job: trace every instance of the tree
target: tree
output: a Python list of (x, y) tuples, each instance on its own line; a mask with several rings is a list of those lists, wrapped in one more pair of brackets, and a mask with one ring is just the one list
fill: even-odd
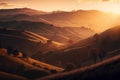
[(14, 50), (12, 54), (15, 56), (18, 56), (19, 55), (19, 51), (17, 49), (15, 50)]
[[(110, 37), (108, 36), (107, 36), (101, 40), (101, 47), (105, 46), (108, 47), (110, 43), (110, 41), (112, 41)], [(118, 40), (119, 40), (119, 39), (118, 38)]]
[(75, 65), (71, 63), (68, 63), (66, 66), (65, 71), (70, 71), (74, 69), (75, 69)]
[(53, 74), (57, 73), (57, 71), (55, 70), (51, 70), (49, 71)]
[(7, 52), (8, 54), (12, 54), (13, 52), (13, 48), (9, 46), (8, 48), (7, 46)]
[(106, 50), (105, 52), (102, 48), (99, 52), (99, 55), (98, 55), (101, 61), (106, 57)]
[(52, 42), (53, 41), (49, 39), (48, 41), (47, 39), (47, 44), (51, 44)]
[(91, 48), (89, 51), (89, 55), (93, 62), (96, 63), (98, 58), (98, 52), (97, 48)]
[(22, 53), (23, 57), (24, 58), (28, 60), (28, 56), (24, 53)]
[(99, 42), (99, 35), (97, 33), (92, 37), (94, 38), (94, 42), (97, 43)]
[(85, 27), (86, 26), (82, 26), (80, 27), (84, 29)]

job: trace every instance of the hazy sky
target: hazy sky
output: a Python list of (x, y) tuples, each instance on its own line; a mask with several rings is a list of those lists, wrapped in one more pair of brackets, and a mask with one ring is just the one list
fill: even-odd
[(86, 9), (84, 10), (88, 9), (86, 10), (94, 9), (106, 11), (119, 12), (120, 12), (120, 0), (0, 0), (0, 7), (1, 9), (6, 8), (17, 8), (26, 7), (34, 9), (36, 9), (44, 11), (50, 11), (59, 10), (70, 11), (76, 9), (74, 10), (82, 9)]

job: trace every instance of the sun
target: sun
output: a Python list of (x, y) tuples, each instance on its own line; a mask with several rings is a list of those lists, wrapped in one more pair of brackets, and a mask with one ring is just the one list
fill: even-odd
[[(120, 14), (120, 0), (76, 0), (77, 2), (77, 4), (78, 2), (80, 6), (81, 4), (84, 6), (83, 9), (91, 9), (100, 10), (106, 12), (110, 12)], [(85, 5), (83, 5), (84, 3)]]
[[(94, 3), (94, 4), (97, 4), (94, 6), (95, 8), (94, 9), (98, 9), (98, 10), (105, 11), (105, 12), (112, 12), (112, 13), (120, 14), (120, 2), (116, 2), (116, 1), (114, 2), (114, 1), (110, 1), (110, 2), (99, 2), (99, 3)], [(98, 6), (97, 6), (98, 5)]]
[(116, 13), (119, 14), (120, 14), (120, 3), (113, 3), (115, 2), (108, 4), (103, 8), (103, 11)]

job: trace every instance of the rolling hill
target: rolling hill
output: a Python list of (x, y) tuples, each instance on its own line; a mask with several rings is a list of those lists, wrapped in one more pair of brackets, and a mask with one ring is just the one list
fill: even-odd
[(57, 11), (49, 12), (51, 13), (36, 10), (28, 8), (19, 8), (17, 9), (1, 9), (0, 11), (0, 15), (3, 15), (0, 17), (0, 21), (5, 21), (5, 22), (14, 20), (17, 21), (30, 21), (39, 22), (43, 22), (55, 25), (55, 26), (64, 27), (79, 27), (84, 26), (91, 29), (95, 30), (97, 32), (102, 32), (112, 27), (113, 26), (115, 26), (119, 24), (120, 16), (120, 15), (111, 13), (106, 13), (101, 11), (93, 10), (80, 10), (67, 12), (63, 11)]
[(2, 22), (11, 21), (25, 21), (38, 22), (43, 22), (51, 24), (50, 22), (44, 19), (40, 18), (39, 18), (36, 16), (25, 14), (17, 14), (13, 15), (2, 15), (0, 18), (1, 23)]
[[(94, 63), (94, 57), (96, 61), (97, 62), (101, 61), (101, 56), (105, 58), (103, 59), (110, 57), (110, 55), (117, 55), (118, 52), (119, 54), (120, 44), (120, 35), (119, 37), (120, 31), (120, 26), (118, 26), (107, 30), (104, 32), (100, 34), (96, 34), (93, 36), (89, 38), (83, 40), (75, 44), (71, 47), (70, 48), (63, 50), (65, 51), (53, 52), (49, 52), (45, 54), (39, 54), (41, 55), (36, 57), (36, 58), (43, 61), (48, 63), (51, 64), (62, 67), (66, 68), (65, 67), (67, 63), (71, 63), (77, 66), (78, 69), (79, 67), (89, 65)], [(94, 52), (94, 56), (92, 55)], [(114, 53), (111, 53), (112, 52)]]
[(73, 42), (74, 43), (78, 41), (86, 38), (92, 36), (95, 32), (92, 30), (88, 28), (82, 27), (58, 27), (51, 24), (40, 22), (23, 21), (22, 21), (10, 21), (6, 22), (0, 22), (0, 27), (5, 27), (9, 29), (10, 28), (20, 30), (25, 30), (33, 32), (45, 37), (52, 40), (65, 44), (69, 42), (68, 41), (72, 40)]
[(34, 15), (47, 14), (48, 14), (48, 12), (40, 11), (28, 8), (17, 8), (13, 9), (0, 9), (0, 15), (3, 15), (1, 16), (6, 15), (10, 15), (23, 14)]
[(77, 10), (79, 11), (65, 12), (55, 12), (54, 14), (54, 12), (50, 14), (41, 15), (37, 16), (40, 17), (46, 20), (55, 25), (64, 27), (65, 26), (75, 27), (79, 27), (83, 26), (88, 27), (95, 30), (97, 32), (101, 32), (106, 30), (107, 29), (112, 28), (110, 27), (117, 25), (115, 24), (119, 23), (119, 18), (120, 16), (116, 14), (108, 13), (103, 12), (95, 10)]
[[(27, 58), (14, 56), (15, 55), (8, 55), (7, 51), (5, 50), (7, 49), (1, 48), (0, 49), (0, 71), (3, 71), (1, 72), (0, 79), (2, 78), (5, 79), (5, 77), (3, 76), (1, 76), (2, 75), (8, 75), (8, 79), (10, 77), (14, 79), (14, 78), (18, 78), (17, 77), (18, 76), (13, 76), (15, 75), (13, 74), (18, 75), (19, 80), (20, 79), (22, 80), (22, 78), (22, 77), (19, 78), (19, 76), (27, 77), (25, 78), (28, 79), (26, 78), (31, 79), (33, 79), (44, 76), (52, 74), (51, 70), (52, 71), (53, 70), (57, 72), (55, 73), (63, 71), (64, 69), (54, 66), (38, 61), (33, 59), (28, 56)], [(7, 78), (7, 76), (6, 76), (6, 80)], [(24, 80), (24, 77), (23, 79)]]
[[(15, 79), (22, 80), (26, 79), (37, 80), (90, 80), (111, 80), (119, 78), (120, 69), (119, 68), (120, 54), (119, 56), (120, 50), (120, 26), (118, 26), (111, 28), (113, 26), (118, 24), (120, 19), (120, 15), (93, 10), (82, 10), (67, 12), (61, 11), (49, 13), (47, 12), (39, 11), (27, 8), (20, 8), (16, 9), (0, 9), (0, 65), (0, 79), (6, 80), (8, 78), (13, 80)], [(96, 33), (95, 35), (95, 31), (98, 32), (103, 32), (99, 34)], [(51, 74), (55, 74), (56, 75), (51, 75)], [(72, 70), (75, 69), (77, 70)], [(69, 71), (71, 72), (66, 72)]]
[(0, 21), (28, 21), (41, 22), (50, 23), (46, 20), (41, 18), (39, 18), (33, 15), (40, 15), (44, 14), (48, 14), (51, 12), (48, 12), (40, 11), (28, 8), (16, 8), (14, 9), (0, 9), (0, 13), (1, 17), (0, 16)]
[(20, 51), (30, 56), (31, 56), (36, 53), (40, 52), (49, 51), (56, 49), (58, 49), (63, 46), (63, 44), (53, 41), (52, 41), (48, 43), (49, 39), (44, 37), (32, 32), (28, 31), (23, 31), (11, 30), (7, 29), (9, 30), (0, 29), (0, 35), (1, 39), (0, 40), (1, 46), (7, 48), (7, 47), (11, 47)]
[(28, 79), (17, 75), (4, 72), (1, 72), (0, 70), (0, 79), (3, 80), (28, 80)]
[(118, 56), (113, 57), (98, 63), (88, 66), (83, 67), (79, 69), (74, 70), (69, 72), (60, 73), (53, 75), (37, 79), (35, 80), (118, 80), (120, 79), (119, 75), (120, 77), (120, 67), (119, 69), (120, 65), (120, 55), (116, 55)]

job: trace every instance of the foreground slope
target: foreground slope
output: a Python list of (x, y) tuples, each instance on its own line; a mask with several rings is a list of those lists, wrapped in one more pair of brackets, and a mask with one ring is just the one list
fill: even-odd
[(7, 55), (9, 54), (5, 51), (7, 50), (3, 48), (0, 48), (0, 71), (9, 73), (18, 75), (26, 77), (30, 79), (34, 79), (40, 77), (46, 76), (52, 74), (51, 70), (52, 72), (53, 70), (57, 72), (55, 73), (63, 71), (63, 69), (58, 67), (47, 64), (33, 59), (29, 57), (23, 58), (25, 57), (19, 57), (11, 55)]
[(120, 55), (117, 55), (117, 56), (107, 59), (103, 61), (89, 66), (83, 67), (79, 69), (78, 69), (68, 72), (61, 73), (50, 76), (44, 77), (36, 80), (118, 80), (120, 79), (119, 75), (120, 77), (120, 63), (119, 65), (120, 61)]
[(28, 80), (28, 79), (17, 75), (4, 72), (1, 72), (0, 70), (0, 79), (3, 80)]

